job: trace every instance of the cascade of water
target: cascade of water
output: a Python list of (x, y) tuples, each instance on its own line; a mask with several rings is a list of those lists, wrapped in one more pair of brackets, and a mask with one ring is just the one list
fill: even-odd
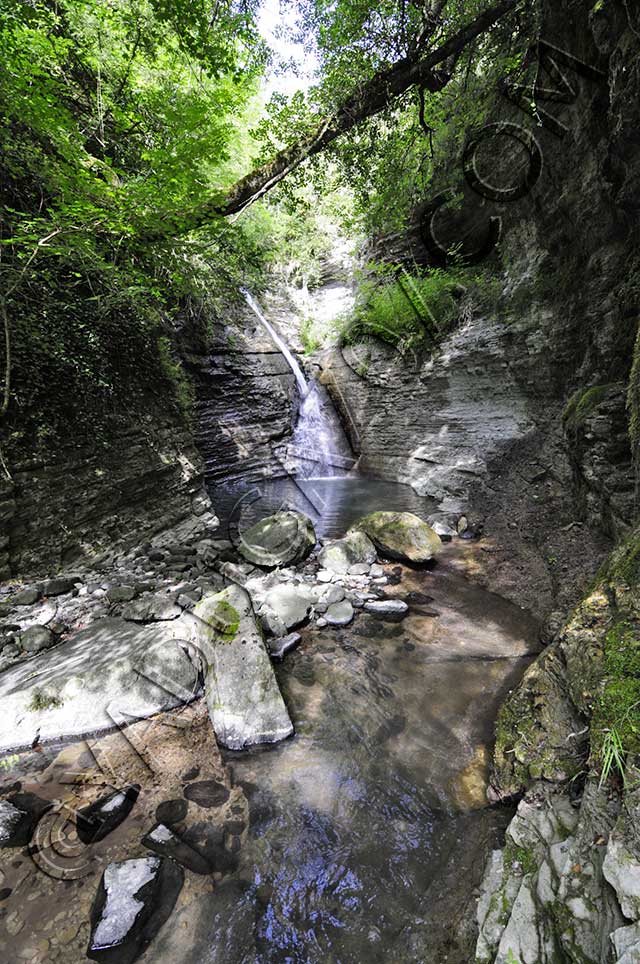
[(296, 475), (303, 479), (342, 476), (353, 466), (354, 460), (339, 419), (325, 390), (319, 383), (314, 381), (310, 387), (308, 393), (302, 401), (298, 418), (287, 454), (296, 466)]
[(285, 358), (295, 377), (301, 400), (297, 421), (287, 453), (296, 476), (307, 479), (341, 476), (354, 466), (354, 458), (340, 421), (324, 388), (315, 380), (309, 386), (298, 363), (287, 345), (266, 318), (250, 292), (242, 288), (242, 293), (248, 304)]
[(304, 375), (295, 358), (285, 342), (265, 317), (257, 303), (249, 291), (245, 289), (241, 289), (243, 295), (247, 303), (259, 320), (283, 355), (294, 375), (297, 383), (301, 398), (305, 398), (308, 392), (308, 386)]

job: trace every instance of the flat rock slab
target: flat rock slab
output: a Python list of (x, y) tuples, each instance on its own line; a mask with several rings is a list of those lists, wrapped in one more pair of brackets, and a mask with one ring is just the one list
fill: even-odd
[(268, 652), (256, 623), (249, 594), (238, 586), (233, 585), (219, 593), (204, 599), (194, 608), (193, 615), (197, 646), (201, 651), (205, 665), (205, 686), (208, 709), (218, 741), (228, 748), (237, 750), (253, 744), (276, 742), (291, 735), (293, 727), (279, 689)]
[(63, 645), (42, 653), (0, 674), (0, 752), (28, 748), (38, 739), (43, 743), (61, 738), (90, 736), (108, 730), (136, 718), (145, 718), (195, 698), (199, 691), (198, 670), (177, 640), (189, 638), (190, 629), (179, 620), (148, 627), (138, 626), (118, 618), (105, 618), (96, 621)]

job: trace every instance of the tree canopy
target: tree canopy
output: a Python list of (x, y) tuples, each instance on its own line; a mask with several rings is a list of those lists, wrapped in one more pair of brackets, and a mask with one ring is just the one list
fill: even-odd
[[(326, 203), (321, 189), (328, 184), (350, 195), (349, 216), (368, 232), (407, 211), (432, 174), (433, 144), (445, 141), (461, 113), (481, 115), (483, 85), (518, 61), (523, 49), (523, 27), (534, 4), (503, 0), (281, 0), (296, 20), (295, 36), (319, 65), (313, 84), (286, 98), (276, 92), (267, 103), (265, 82), (275, 59), (259, 31), (259, 0), (5, 0), (0, 9), (0, 35), (4, 67), (0, 81), (0, 133), (2, 209), (0, 232), (0, 313), (5, 349), (2, 411), (15, 435), (21, 438), (20, 415), (29, 411), (40, 435), (68, 421), (75, 409), (108, 413), (116, 391), (142, 403), (133, 360), (142, 354), (175, 385), (177, 361), (171, 350), (172, 330), (187, 305), (215, 298), (261, 272), (274, 261), (274, 246), (289, 258), (294, 234), (309, 253), (319, 247), (311, 236), (309, 211)], [(234, 217), (258, 198), (265, 199), (236, 222)]]

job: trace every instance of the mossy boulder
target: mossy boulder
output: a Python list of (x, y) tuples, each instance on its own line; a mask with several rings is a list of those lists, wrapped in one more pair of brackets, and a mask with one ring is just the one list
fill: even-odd
[(418, 563), (428, 562), (437, 556), (442, 547), (442, 542), (434, 529), (413, 513), (380, 511), (369, 514), (361, 519), (350, 528), (348, 535), (357, 532), (364, 532), (380, 552), (389, 558)]
[(261, 520), (241, 534), (241, 539), (238, 550), (245, 559), (256, 565), (267, 568), (298, 564), (310, 554), (316, 543), (316, 536), (312, 521), (304, 514), (293, 511), (282, 511)]

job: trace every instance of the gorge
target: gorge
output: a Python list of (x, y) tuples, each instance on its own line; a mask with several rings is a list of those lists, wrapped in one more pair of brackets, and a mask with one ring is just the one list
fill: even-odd
[[(640, 22), (627, 0), (507, 3), (321, 4), (272, 5), (42, 2), (28, 11), (16, 0), (0, 18), (10, 71), (2, 82), (3, 255), (0, 272), (6, 398), (1, 446), (0, 727), (0, 928), (7, 961), (126, 964), (356, 964), (633, 964), (640, 961), (640, 536), (638, 506), (639, 373)], [(268, 15), (288, 39), (272, 73), (262, 44), (279, 42), (259, 23)], [(502, 128), (482, 142), (477, 132), (505, 122), (527, 133), (520, 142)], [(453, 187), (455, 204), (434, 202)]]

